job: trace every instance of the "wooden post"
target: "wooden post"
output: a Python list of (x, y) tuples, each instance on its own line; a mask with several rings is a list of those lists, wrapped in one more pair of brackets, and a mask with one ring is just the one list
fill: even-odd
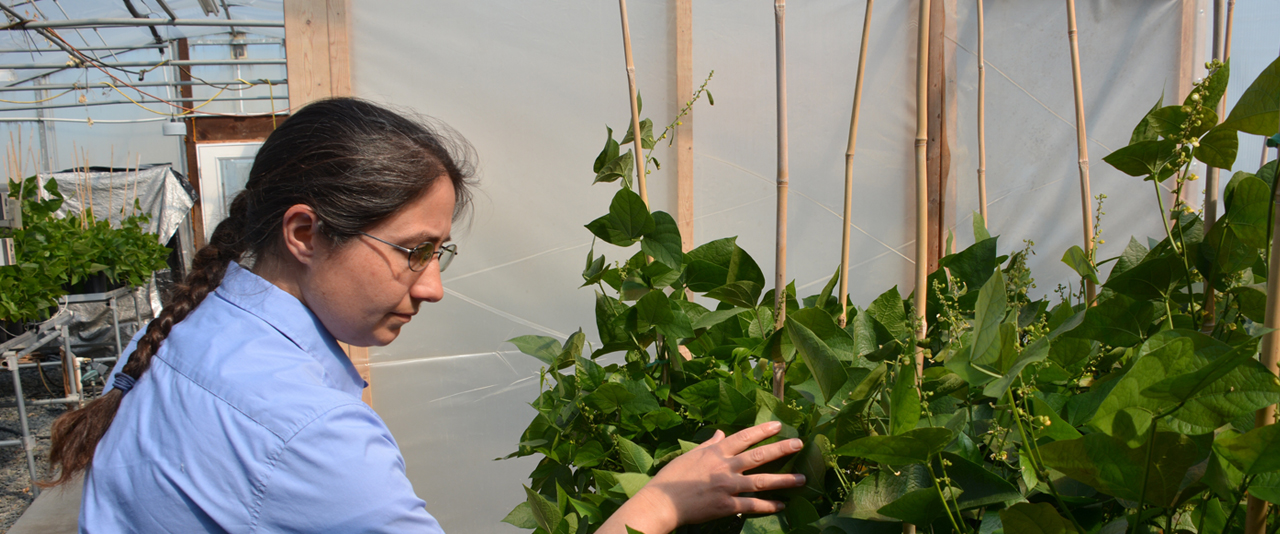
[[(1213, 59), (1226, 61), (1230, 53), (1230, 37), (1234, 0), (1231, 3), (1231, 8), (1227, 10), (1225, 27), (1225, 32), (1221, 32), (1224, 0), (1216, 0), (1214, 8), (1213, 49)], [(1204, 196), (1204, 231), (1206, 236), (1218, 219), (1219, 191), (1219, 169), (1206, 165), (1206, 176)], [(1201, 330), (1207, 333), (1212, 332), (1216, 326), (1216, 302), (1213, 288), (1206, 282), (1203, 308), (1205, 317)], [(1216, 115), (1224, 120), (1226, 92), (1215, 106)]]
[[(350, 33), (349, 0), (285, 0), (284, 7), (285, 39), (289, 104), (295, 110), (314, 100), (337, 96), (349, 96), (353, 94), (350, 67)], [(371, 385), (363, 390), (363, 401), (372, 406), (373, 400), (368, 348), (340, 344), (364, 380)]]
[(838, 319), (839, 327), (844, 328), (847, 322), (849, 263), (849, 252), (851, 233), (853, 178), (853, 163), (856, 147), (858, 123), (869, 38), (871, 18), (874, 0), (867, 0), (855, 85), (849, 137), (845, 160), (845, 189), (841, 257), (841, 269), (839, 295), (842, 313)]
[[(693, 248), (694, 241), (693, 126), (693, 111), (692, 107), (675, 128), (677, 195), (677, 223), (681, 236), (683, 250), (687, 252)], [(676, 0), (676, 101), (678, 105), (690, 98), (693, 93), (692, 58), (692, 0)]]
[(928, 177), (928, 244), (929, 250), (926, 272), (931, 273), (937, 270), (940, 258), (948, 253), (945, 247), (947, 230), (946, 203), (950, 164), (950, 155), (947, 124), (949, 111), (947, 107), (946, 96), (945, 30), (946, 24), (945, 2), (930, 3), (930, 32), (928, 44), (928, 123), (927, 167)]
[[(782, 328), (785, 323), (786, 307), (787, 198), (789, 186), (787, 124), (785, 32), (785, 0), (774, 0), (775, 14), (777, 126), (777, 214), (775, 292), (775, 331)], [(778, 399), (782, 399), (784, 395), (785, 363), (781, 360), (774, 360), (773, 392)]]
[[(1089, 257), (1093, 258), (1093, 235), (1094, 237), (1092, 198), (1090, 190), (1089, 165), (1081, 73), (1079, 58), (1075, 5), (1075, 0), (1066, 0), (1068, 16), (1068, 33), (1070, 45), (1075, 102), (1078, 155), (1078, 162), (1080, 178), (1083, 227), (1083, 249)], [(1086, 296), (1086, 305), (1092, 305), (1096, 299), (1096, 286), (1091, 280), (1085, 280)]]
[[(1280, 217), (1274, 217), (1271, 234), (1278, 237), (1272, 240), (1270, 257), (1264, 325), (1272, 331), (1262, 336), (1259, 358), (1261, 362), (1273, 374), (1280, 374), (1280, 368), (1277, 363), (1280, 359), (1280, 345), (1276, 338), (1280, 333), (1274, 331), (1280, 324)], [(1263, 534), (1266, 530), (1266, 520), (1268, 509), (1268, 502), (1250, 494), (1247, 503), (1245, 526), (1244, 530), (1245, 534)], [(1275, 424), (1276, 406), (1271, 405), (1257, 411), (1255, 415), (1255, 426), (1259, 427)], [(1272, 211), (1280, 214), (1280, 188), (1276, 188), (1273, 197)], [(1280, 148), (1277, 148), (1277, 157), (1280, 158)]]

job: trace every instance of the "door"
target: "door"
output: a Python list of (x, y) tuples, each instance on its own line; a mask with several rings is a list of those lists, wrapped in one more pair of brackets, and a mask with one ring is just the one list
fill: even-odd
[(219, 222), (226, 218), (230, 204), (235, 195), (244, 189), (255, 155), (262, 142), (247, 142), (243, 143), (214, 143), (198, 144), (196, 147), (204, 228), (204, 236), (206, 243)]

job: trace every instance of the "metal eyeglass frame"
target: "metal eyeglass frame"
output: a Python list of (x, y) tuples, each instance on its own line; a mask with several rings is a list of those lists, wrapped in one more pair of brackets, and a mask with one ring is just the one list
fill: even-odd
[[(450, 244), (437, 246), (434, 242), (425, 242), (411, 249), (390, 242), (364, 232), (360, 232), (361, 234), (406, 253), (408, 265), (411, 271), (418, 272), (424, 270), (434, 256), (439, 262), (439, 271), (444, 272), (457, 254), (457, 244)], [(423, 249), (433, 249), (428, 254), (420, 267), (415, 269), (413, 259), (415, 254)]]

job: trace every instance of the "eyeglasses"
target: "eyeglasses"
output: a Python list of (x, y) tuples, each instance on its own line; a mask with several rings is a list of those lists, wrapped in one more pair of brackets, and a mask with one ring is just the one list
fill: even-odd
[(411, 249), (397, 245), (364, 232), (359, 232), (363, 235), (390, 246), (407, 254), (409, 267), (413, 272), (422, 271), (434, 257), (439, 258), (439, 272), (445, 271), (457, 253), (457, 248), (455, 244), (451, 244), (440, 246), (432, 242), (425, 242)]

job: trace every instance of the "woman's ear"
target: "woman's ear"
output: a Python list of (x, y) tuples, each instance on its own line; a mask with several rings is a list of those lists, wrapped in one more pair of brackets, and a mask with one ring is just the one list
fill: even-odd
[(282, 219), (283, 242), (286, 249), (294, 259), (304, 265), (310, 265), (317, 253), (317, 247), (321, 238), (318, 228), (319, 220), (313, 208), (304, 204), (295, 204), (286, 211)]

